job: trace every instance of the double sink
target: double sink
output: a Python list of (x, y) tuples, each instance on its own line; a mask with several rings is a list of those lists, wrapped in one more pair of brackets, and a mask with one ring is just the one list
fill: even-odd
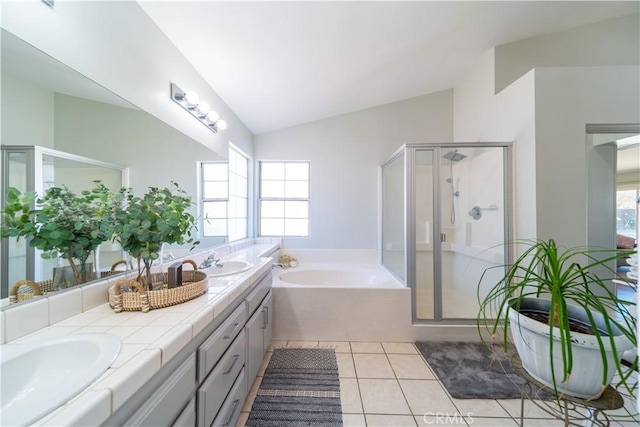
[[(0, 359), (0, 372), (2, 403), (0, 415), (0, 425), (11, 426), (30, 425), (67, 402), (83, 390), (103, 374), (116, 360), (122, 345), (119, 337), (105, 333), (93, 333), (71, 335), (35, 343), (3, 344)], [(245, 261), (226, 261), (205, 270), (209, 277), (219, 277), (242, 273), (250, 269), (254, 265)]]
[(32, 344), (5, 344), (2, 348), (0, 371), (2, 398), (0, 424), (6, 426), (30, 425), (72, 398), (88, 386), (107, 370), (116, 359), (121, 349), (121, 340), (117, 336), (104, 333), (71, 335), (47, 340)]

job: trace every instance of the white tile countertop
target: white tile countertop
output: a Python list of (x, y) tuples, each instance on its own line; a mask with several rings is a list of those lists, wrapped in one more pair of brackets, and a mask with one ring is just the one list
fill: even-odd
[(108, 370), (92, 384), (72, 399), (34, 424), (38, 426), (62, 426), (99, 425), (104, 421), (132, 396), (187, 344), (230, 305), (252, 284), (272, 268), (272, 258), (264, 255), (277, 250), (278, 244), (258, 243), (221, 256), (222, 261), (239, 260), (253, 264), (252, 268), (242, 273), (221, 277), (209, 278), (209, 288), (205, 294), (188, 302), (165, 308), (152, 310), (147, 313), (137, 312), (114, 313), (108, 302), (15, 340), (6, 345), (18, 345), (71, 334), (101, 332), (117, 335), (122, 341), (122, 348), (116, 360)]

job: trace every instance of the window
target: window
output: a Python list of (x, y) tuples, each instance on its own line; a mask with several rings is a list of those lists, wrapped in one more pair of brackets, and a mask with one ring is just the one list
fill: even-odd
[(247, 237), (247, 222), (248, 200), (248, 158), (232, 146), (230, 146), (229, 153), (229, 198), (228, 221), (228, 233), (229, 241), (236, 241)]
[(202, 162), (201, 167), (202, 193), (201, 197), (202, 205), (202, 237), (227, 237), (229, 242), (242, 239), (247, 237), (248, 177), (248, 158), (232, 145), (229, 146), (229, 162)]
[(259, 200), (260, 236), (309, 236), (309, 162), (260, 162), (260, 195)]
[(617, 229), (617, 233), (626, 236), (636, 238), (637, 228), (637, 220), (638, 216), (637, 207), (637, 201), (640, 196), (640, 189), (632, 189), (618, 190), (617, 193), (616, 209)]

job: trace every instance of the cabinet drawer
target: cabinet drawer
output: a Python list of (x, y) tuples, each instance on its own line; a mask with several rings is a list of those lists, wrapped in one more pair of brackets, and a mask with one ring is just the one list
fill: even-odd
[(196, 427), (196, 401), (194, 397), (189, 403), (183, 410), (179, 416), (176, 420), (172, 425), (172, 427)]
[(243, 369), (234, 384), (232, 389), (220, 410), (218, 415), (213, 422), (213, 427), (222, 427), (235, 426), (236, 422), (238, 418), (247, 395), (247, 388), (246, 383), (245, 370)]
[(216, 364), (222, 355), (242, 329), (247, 319), (245, 304), (241, 304), (229, 317), (223, 324), (219, 326), (203, 344), (198, 349), (198, 382), (201, 383)]
[(262, 301), (267, 294), (271, 288), (272, 284), (272, 276), (270, 273), (267, 278), (266, 276), (247, 297), (246, 300), (248, 307), (248, 316), (250, 317), (260, 305)]
[(243, 329), (236, 339), (198, 390), (197, 397), (198, 426), (209, 426), (218, 412), (239, 373), (243, 369), (245, 362), (245, 333)]
[(149, 397), (146, 402), (127, 422), (127, 426), (168, 426), (178, 416), (190, 397), (192, 397), (196, 386), (195, 377), (196, 372), (195, 353), (192, 353), (177, 369), (158, 390)]

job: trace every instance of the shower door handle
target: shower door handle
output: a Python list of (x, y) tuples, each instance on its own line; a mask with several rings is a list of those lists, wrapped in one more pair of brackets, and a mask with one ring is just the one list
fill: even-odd
[(442, 243), (446, 242), (446, 233), (440, 233), (440, 242)]

